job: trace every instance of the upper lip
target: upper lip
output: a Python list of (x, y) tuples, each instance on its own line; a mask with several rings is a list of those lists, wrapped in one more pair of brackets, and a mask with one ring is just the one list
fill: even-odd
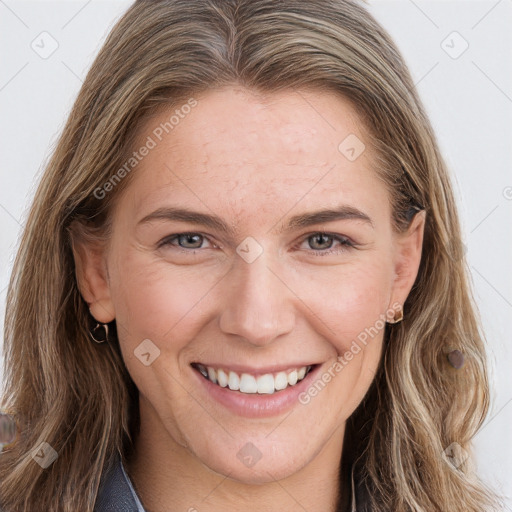
[(190, 364), (195, 365), (200, 364), (205, 367), (209, 367), (217, 369), (229, 370), (239, 374), (246, 373), (253, 375), (262, 375), (270, 373), (276, 373), (282, 371), (291, 371), (295, 369), (299, 369), (303, 367), (314, 366), (320, 363), (308, 362), (304, 362), (285, 364), (275, 364), (262, 367), (256, 367), (238, 364), (236, 363), (208, 363), (200, 361), (195, 361)]

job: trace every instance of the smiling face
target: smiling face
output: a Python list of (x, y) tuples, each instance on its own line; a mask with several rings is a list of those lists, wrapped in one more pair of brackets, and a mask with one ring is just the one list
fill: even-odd
[(366, 136), (351, 105), (338, 95), (317, 91), (287, 91), (260, 96), (241, 88), (227, 88), (197, 96), (197, 105), (159, 142), (152, 130), (171, 117), (173, 110), (160, 113), (139, 130), (138, 148), (151, 136), (157, 144), (138, 164), (131, 181), (113, 210), (113, 234), (106, 252), (99, 254), (86, 248), (78, 254), (81, 291), (96, 319), (105, 323), (116, 318), (123, 359), (140, 392), (142, 436), (186, 454), (187, 458), (236, 480), (254, 484), (285, 477), (327, 458), (338, 464), (345, 423), (370, 387), (382, 353), (384, 317), (394, 304), (404, 302), (415, 279), (421, 252), (423, 217), (417, 214), (407, 234), (393, 233), (390, 200), (386, 187), (375, 171), (369, 148), (359, 154)]

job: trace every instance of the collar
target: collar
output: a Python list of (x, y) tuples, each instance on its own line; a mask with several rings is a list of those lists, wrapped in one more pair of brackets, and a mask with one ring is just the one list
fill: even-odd
[(94, 508), (94, 512), (146, 512), (142, 505), (126, 472), (120, 455), (118, 451), (108, 464), (106, 464), (102, 474)]
[[(132, 483), (125, 470), (120, 454), (118, 452), (106, 466), (102, 474), (99, 488), (94, 509), (94, 512), (146, 512), (134, 488)], [(371, 512), (368, 505), (367, 493), (357, 478), (356, 472), (354, 467), (352, 467), (350, 481), (351, 496), (350, 503), (350, 512)]]

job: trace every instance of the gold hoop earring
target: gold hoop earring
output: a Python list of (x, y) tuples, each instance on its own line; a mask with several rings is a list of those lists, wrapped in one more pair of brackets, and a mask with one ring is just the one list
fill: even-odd
[[(395, 311), (395, 316), (394, 314), (393, 320), (387, 320), (387, 323), (391, 324), (395, 324), (400, 322), (404, 319), (404, 315), (402, 307), (399, 307), (401, 308), (397, 311)], [(397, 315), (398, 313), (398, 317)]]

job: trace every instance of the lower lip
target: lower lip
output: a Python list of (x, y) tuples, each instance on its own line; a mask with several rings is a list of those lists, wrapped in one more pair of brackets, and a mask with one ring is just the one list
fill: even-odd
[(229, 387), (222, 387), (205, 378), (198, 370), (192, 368), (193, 372), (209, 396), (232, 412), (240, 416), (252, 418), (261, 418), (277, 416), (286, 412), (299, 402), (299, 395), (308, 389), (311, 383), (315, 378), (316, 374), (320, 371), (321, 365), (318, 365), (307, 374), (305, 378), (293, 386), (289, 386), (283, 390), (274, 392), (273, 394), (249, 394), (238, 391), (230, 390)]

